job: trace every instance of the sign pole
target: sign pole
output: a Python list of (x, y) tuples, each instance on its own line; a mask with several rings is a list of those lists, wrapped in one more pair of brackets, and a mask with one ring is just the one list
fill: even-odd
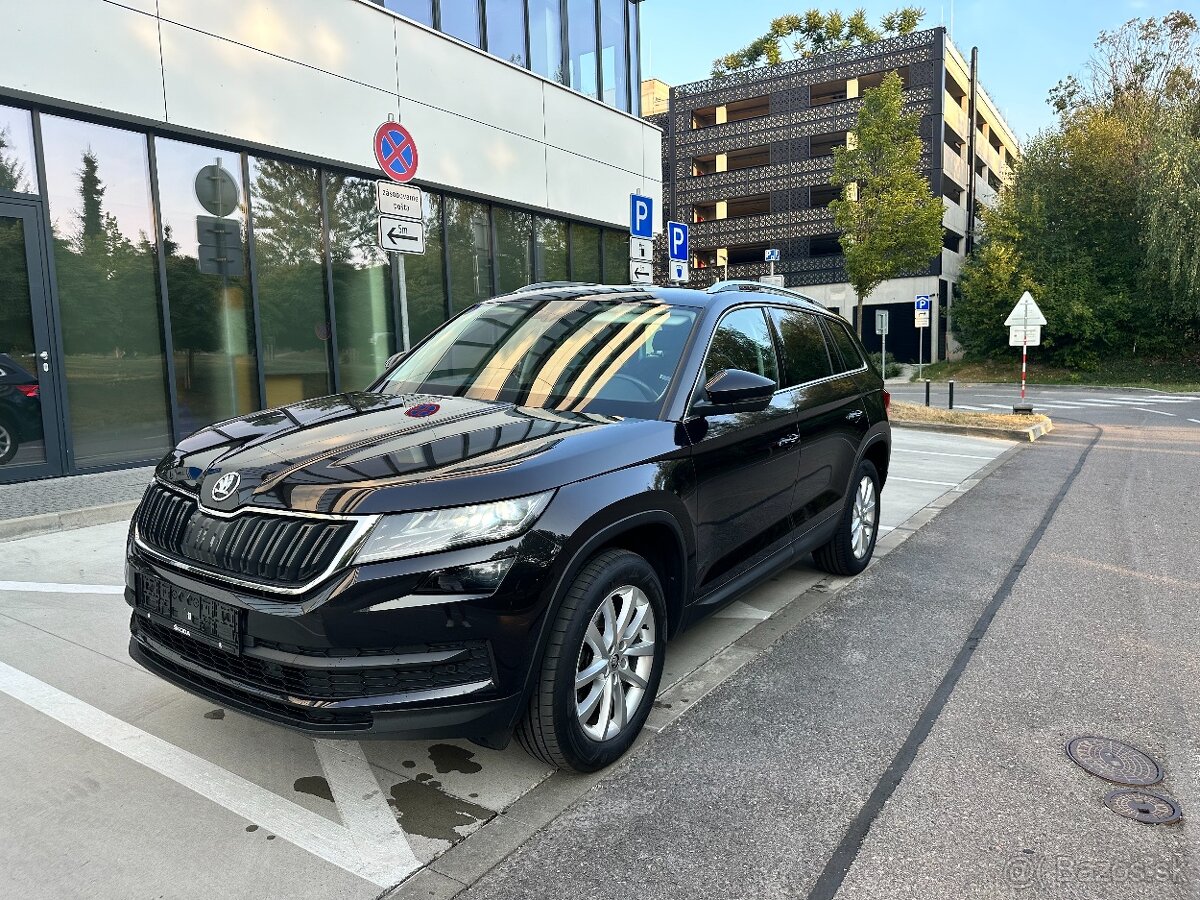
[(1026, 311), (1023, 317), (1023, 331), (1024, 329), (1022, 348), (1021, 396), (1022, 403), (1024, 403), (1026, 396), (1027, 346), (1028, 348), (1028, 311), (1026, 306)]
[(886, 382), (886, 342), (887, 332), (885, 331), (881, 338), (882, 373)]
[(920, 379), (923, 374), (923, 337), (924, 329), (921, 327), (918, 331), (918, 378)]

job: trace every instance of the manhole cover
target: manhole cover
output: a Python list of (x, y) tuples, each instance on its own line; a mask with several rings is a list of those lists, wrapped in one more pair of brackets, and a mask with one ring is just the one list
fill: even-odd
[(1134, 747), (1114, 739), (1094, 736), (1079, 736), (1068, 742), (1065, 749), (1069, 758), (1086, 771), (1101, 778), (1119, 784), (1143, 787), (1156, 784), (1164, 778), (1162, 768), (1154, 759)]
[(1167, 797), (1141, 790), (1118, 789), (1109, 793), (1105, 798), (1105, 804), (1113, 811), (1122, 816), (1144, 824), (1171, 824), (1179, 821), (1181, 817), (1181, 810), (1175, 802)]

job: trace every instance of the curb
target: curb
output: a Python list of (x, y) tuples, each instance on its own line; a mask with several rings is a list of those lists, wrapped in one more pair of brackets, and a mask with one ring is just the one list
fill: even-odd
[(1037, 424), (1026, 429), (1006, 429), (995, 427), (939, 423), (906, 422), (891, 420), (892, 427), (962, 435), (974, 435), (1032, 442), (1050, 432), (1053, 428), (1052, 421)]
[(130, 520), (140, 500), (135, 500), (60, 512), (4, 520), (0, 520), (0, 541), (9, 541), (48, 533)]

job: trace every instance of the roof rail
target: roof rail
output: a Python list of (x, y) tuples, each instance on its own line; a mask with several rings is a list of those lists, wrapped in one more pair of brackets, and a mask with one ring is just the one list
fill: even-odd
[(790, 297), (803, 300), (826, 309), (824, 304), (812, 298), (793, 289), (766, 284), (756, 281), (740, 279), (717, 281), (706, 290), (707, 294), (734, 291), (739, 291), (763, 293)]

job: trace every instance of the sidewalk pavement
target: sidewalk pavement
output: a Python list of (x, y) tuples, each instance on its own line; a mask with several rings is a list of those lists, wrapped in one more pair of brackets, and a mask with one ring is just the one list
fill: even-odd
[(92, 474), (62, 477), (0, 485), (0, 540), (7, 540), (61, 528), (98, 524), (128, 519), (150, 480), (154, 471), (152, 466)]

